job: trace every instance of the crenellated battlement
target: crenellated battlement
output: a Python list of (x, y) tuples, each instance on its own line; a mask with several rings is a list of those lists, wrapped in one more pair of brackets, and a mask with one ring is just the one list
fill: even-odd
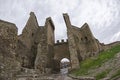
[(57, 44), (61, 44), (68, 43), (68, 39), (64, 40), (66, 39), (60, 39), (62, 40), (58, 40), (54, 43)]

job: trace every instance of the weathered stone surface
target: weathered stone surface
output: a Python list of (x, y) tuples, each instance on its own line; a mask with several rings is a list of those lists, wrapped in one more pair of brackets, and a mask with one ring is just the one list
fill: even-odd
[(71, 28), (72, 27), (71, 23), (69, 19), (69, 16), (65, 14), (63, 16), (65, 20), (67, 28), (68, 41), (70, 53), (71, 63), (72, 69), (80, 68), (79, 67), (79, 63), (77, 55), (76, 46), (74, 36), (72, 33)]
[(37, 30), (39, 26), (38, 25), (37, 19), (34, 13), (32, 12), (31, 11), (30, 16), (25, 26), (25, 27), (22, 32), (21, 36), (19, 36), (19, 38), (28, 49), (32, 49), (31, 48), (34, 42), (34, 37)]
[[(71, 67), (72, 69), (76, 69), (80, 67), (79, 66), (80, 61), (92, 56), (93, 56), (99, 53), (100, 51), (109, 49), (111, 47), (119, 43), (120, 43), (120, 42), (115, 43), (106, 45), (100, 43), (93, 35), (90, 29), (88, 24), (86, 23), (80, 28), (77, 27), (72, 25), (69, 19), (69, 16), (66, 14), (63, 15), (66, 23), (67, 29), (67, 31), (68, 41), (66, 42), (63, 41), (59, 43), (55, 43), (54, 33), (55, 27), (51, 18), (47, 18), (44, 26), (39, 26), (35, 15), (32, 11), (30, 14), (30, 16), (24, 29), (23, 28), (22, 34), (18, 36), (17, 33), (17, 29), (15, 25), (15, 24), (0, 20), (0, 80), (6, 80), (9, 78), (12, 80), (14, 80), (13, 77), (21, 68), (33, 69), (33, 71), (36, 70), (40, 73), (38, 74), (50, 73), (54, 70), (60, 69), (60, 61), (61, 59), (66, 57), (66, 58), (70, 59)], [(28, 71), (27, 75), (28, 73), (29, 75), (29, 69), (24, 71)], [(120, 55), (117, 55), (118, 58)]]
[(104, 46), (102, 46), (103, 50), (107, 50), (113, 47), (114, 46), (118, 45), (119, 43), (120, 45), (120, 41), (118, 41), (108, 44), (103, 44), (105, 43), (101, 44)]
[[(54, 59), (53, 61), (54, 57), (54, 25), (51, 19), (52, 18), (47, 18), (45, 24), (45, 25), (42, 29), (42, 35), (40, 32), (36, 34), (39, 35), (36, 37), (40, 37), (38, 36), (41, 35), (41, 37), (38, 41), (37, 39), (36, 42), (39, 41), (38, 47), (37, 50), (37, 54), (35, 62), (35, 67), (36, 69), (40, 69), (40, 70), (45, 72), (43, 73), (46, 73), (50, 71), (51, 73), (51, 70), (53, 70), (53, 66), (54, 62), (53, 64)], [(45, 71), (48, 70), (49, 70), (49, 71)]]
[(100, 44), (98, 40), (95, 39), (87, 23), (86, 23), (80, 28), (76, 27), (72, 25), (71, 24), (69, 17), (67, 14), (63, 14), (63, 15), (67, 28), (68, 41), (69, 45), (70, 54), (72, 66), (72, 68), (77, 68), (80, 66), (78, 65), (80, 61), (92, 56), (93, 56), (99, 53), (102, 49)]
[(60, 40), (62, 41), (57, 43), (54, 45), (54, 50), (55, 54), (54, 56), (55, 64), (54, 62), (55, 70), (56, 71), (60, 71), (60, 61), (64, 58), (66, 58), (70, 60), (70, 55), (68, 43), (67, 40), (65, 43), (64, 40)]
[(16, 42), (17, 44), (17, 26), (16, 28), (15, 24), (0, 20), (0, 80), (7, 80), (9, 79), (14, 80), (12, 79), (11, 79), (13, 74), (20, 69), (20, 64), (16, 59), (15, 57), (16, 53), (15, 52), (17, 46)]
[[(34, 13), (32, 11), (30, 14), (30, 17), (24, 29), (23, 30), (22, 34), (19, 36), (17, 52), (17, 56), (21, 63), (22, 67), (32, 68), (39, 69), (42, 74), (44, 69), (44, 71), (50, 69), (48, 70), (52, 70), (53, 68), (54, 51), (54, 25), (50, 17), (46, 19), (45, 25), (44, 26), (40, 26), (38, 25), (36, 17)], [(47, 72), (49, 71), (45, 71)]]
[[(16, 28), (15, 24), (7, 22), (0, 20), (0, 42), (1, 46), (0, 44), (1, 50), (8, 51), (9, 54), (11, 55), (15, 55), (15, 52), (17, 40), (17, 26)], [(7, 50), (4, 50), (5, 49)]]
[(20, 62), (22, 67), (33, 68), (33, 64), (35, 63), (30, 62), (34, 60), (33, 57), (34, 59), (33, 55), (34, 56), (30, 50), (19, 40), (18, 39), (16, 53), (17, 53), (16, 56), (17, 60), (19, 60), (19, 62)]
[(32, 11), (30, 14), (30, 16), (26, 24), (24, 29), (23, 30), (21, 35), (19, 35), (18, 40), (17, 56), (19, 59), (22, 65), (22, 66), (30, 68), (34, 68), (34, 63), (37, 52), (37, 44), (39, 43), (35, 43), (35, 40), (34, 39), (37, 31), (39, 27), (36, 16), (35, 15)]

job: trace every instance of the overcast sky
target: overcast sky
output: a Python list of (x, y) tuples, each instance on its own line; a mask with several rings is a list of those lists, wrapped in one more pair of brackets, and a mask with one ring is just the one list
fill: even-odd
[(50, 16), (52, 19), (55, 25), (55, 39), (58, 40), (65, 39), (67, 38), (66, 31), (66, 27), (63, 18), (62, 14), (64, 13), (68, 13), (71, 20), (71, 23), (76, 26), (80, 27), (86, 22), (88, 23), (94, 36), (101, 42), (104, 43), (109, 43), (115, 41), (120, 41), (120, 0), (0, 0), (0, 19), (14, 23), (15, 23), (18, 28), (18, 33), (20, 34), (26, 23), (29, 17), (29, 13), (32, 11), (34, 12), (37, 17), (38, 22), (40, 26), (43, 26), (45, 22), (45, 19)]

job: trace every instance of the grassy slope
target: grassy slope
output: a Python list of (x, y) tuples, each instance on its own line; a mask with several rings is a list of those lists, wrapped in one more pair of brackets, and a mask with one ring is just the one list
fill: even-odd
[(111, 80), (116, 77), (119, 76), (120, 76), (120, 68), (115, 74), (111, 76)]
[[(95, 58), (93, 57), (89, 58), (85, 60), (80, 63), (80, 69), (76, 71), (73, 72), (74, 75), (79, 76), (89, 75), (88, 71), (95, 68), (99, 67), (105, 62), (112, 58), (119, 52), (120, 52), (120, 45), (116, 45), (118, 46), (113, 47), (110, 49), (106, 51), (102, 52), (96, 57)], [(108, 73), (105, 71), (99, 74), (96, 74), (96, 78), (101, 79), (99, 78), (106, 77), (104, 76)]]

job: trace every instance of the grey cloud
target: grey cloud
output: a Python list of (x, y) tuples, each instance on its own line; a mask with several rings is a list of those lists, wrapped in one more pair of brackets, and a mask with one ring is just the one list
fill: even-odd
[(75, 11), (74, 11), (76, 15), (73, 19), (72, 23), (73, 22), (76, 22), (74, 23), (78, 25), (82, 24), (81, 25), (85, 22), (87, 22), (89, 24), (92, 31), (96, 38), (98, 38), (101, 42), (110, 43), (108, 42), (112, 42), (114, 41), (110, 41), (110, 40), (114, 34), (118, 32), (119, 28), (117, 27), (119, 27), (118, 23), (120, 23), (120, 19), (119, 17), (120, 15), (118, 14), (120, 11), (119, 7), (120, 7), (119, 5), (120, 1), (118, 0), (96, 0), (92, 1), (88, 0), (83, 0), (81, 5), (80, 7), (82, 8), (79, 8)]
[(19, 30), (19, 34), (20, 34), (27, 21), (29, 17), (29, 13), (32, 11), (35, 12), (36, 15), (38, 20), (39, 25), (44, 25), (45, 21), (46, 18), (50, 16), (52, 18), (55, 25), (55, 34), (56, 40), (59, 39), (67, 39), (66, 28), (62, 15), (62, 13), (66, 13), (66, 12), (70, 15), (71, 23), (76, 26), (80, 27), (86, 22), (88, 23), (92, 31), (96, 38), (100, 40), (100, 42), (109, 43), (118, 40), (120, 40), (120, 26), (119, 28), (120, 22), (120, 0), (43, 0), (11, 0), (0, 0), (0, 19), (4, 19), (4, 20), (12, 22), (16, 24)]

